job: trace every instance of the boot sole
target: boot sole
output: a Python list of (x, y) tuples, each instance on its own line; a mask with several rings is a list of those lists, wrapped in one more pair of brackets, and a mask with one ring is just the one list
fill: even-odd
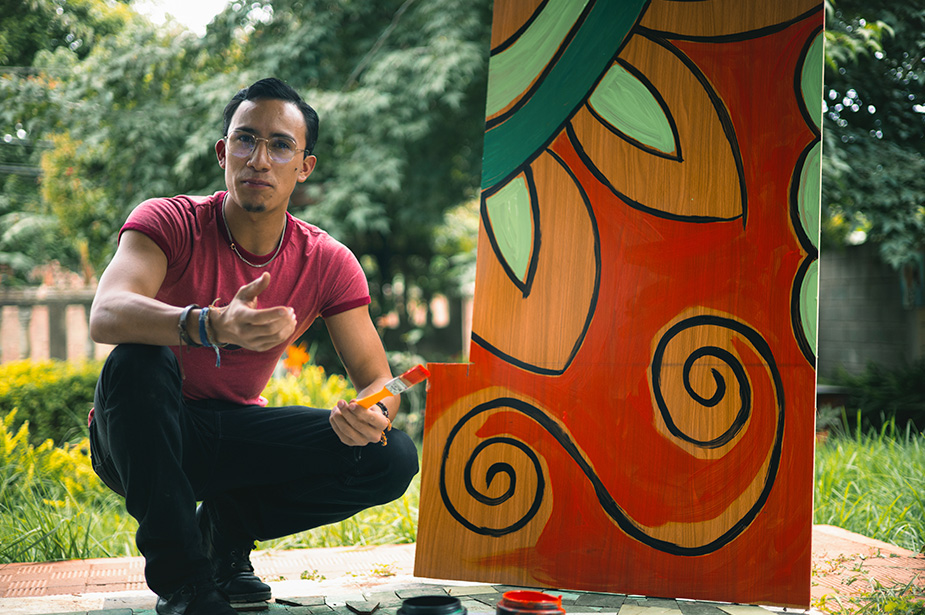
[(265, 602), (270, 600), (272, 595), (270, 591), (246, 594), (228, 595), (229, 602), (232, 604), (250, 603), (259, 602)]

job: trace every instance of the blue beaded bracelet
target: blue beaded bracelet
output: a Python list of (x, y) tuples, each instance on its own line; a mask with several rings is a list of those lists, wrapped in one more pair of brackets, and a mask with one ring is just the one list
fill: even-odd
[(207, 306), (201, 309), (199, 317), (199, 328), (200, 340), (203, 346), (214, 349), (216, 356), (216, 367), (220, 367), (221, 363), (220, 350), (219, 346), (213, 343), (209, 338), (207, 330), (208, 315), (211, 308)]

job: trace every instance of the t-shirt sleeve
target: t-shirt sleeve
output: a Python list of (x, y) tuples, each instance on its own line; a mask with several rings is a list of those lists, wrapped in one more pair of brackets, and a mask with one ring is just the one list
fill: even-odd
[(336, 243), (333, 256), (335, 264), (328, 268), (328, 282), (325, 286), (329, 289), (325, 294), (325, 301), (320, 310), (321, 316), (325, 318), (359, 307), (370, 304), (371, 300), (366, 276), (354, 254), (342, 244)]
[(127, 230), (134, 230), (142, 233), (151, 239), (166, 255), (168, 263), (173, 263), (182, 258), (183, 254), (189, 252), (190, 247), (189, 242), (192, 235), (188, 227), (191, 221), (184, 211), (183, 204), (176, 199), (152, 199), (143, 202), (130, 213), (125, 223), (121, 228), (119, 236)]

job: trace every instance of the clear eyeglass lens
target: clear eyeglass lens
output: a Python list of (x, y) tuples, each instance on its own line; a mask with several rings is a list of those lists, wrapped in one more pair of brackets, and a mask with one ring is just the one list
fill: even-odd
[(267, 141), (267, 148), (270, 159), (278, 163), (282, 163), (289, 162), (294, 156), (296, 150), (295, 146), (286, 140), (277, 138), (269, 139), (260, 138), (247, 134), (232, 134), (228, 140), (230, 153), (236, 157), (247, 158), (251, 156), (255, 150), (258, 142), (263, 141)]

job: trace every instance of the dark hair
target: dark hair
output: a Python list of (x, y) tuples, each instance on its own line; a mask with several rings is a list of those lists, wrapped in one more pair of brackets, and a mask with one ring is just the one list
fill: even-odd
[(253, 84), (238, 91), (224, 109), (223, 114), (223, 136), (227, 136), (231, 120), (243, 100), (275, 99), (294, 103), (299, 109), (303, 115), (306, 126), (306, 147), (305, 156), (311, 154), (317, 141), (319, 122), (318, 116), (314, 109), (302, 99), (300, 95), (290, 86), (277, 78), (266, 78), (258, 81)]

